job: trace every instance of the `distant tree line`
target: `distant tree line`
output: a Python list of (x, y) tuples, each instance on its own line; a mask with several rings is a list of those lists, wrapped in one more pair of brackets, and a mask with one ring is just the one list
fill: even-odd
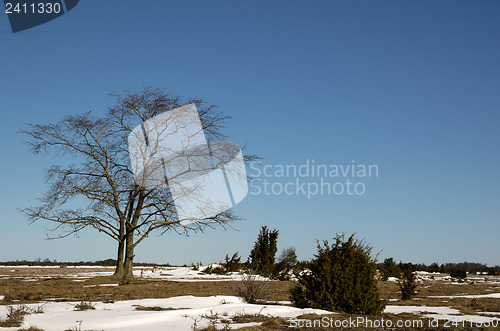
[(396, 263), (393, 258), (386, 258), (382, 263), (378, 263), (377, 267), (380, 272), (382, 280), (386, 280), (390, 277), (394, 277), (398, 278), (404, 270), (410, 269), (413, 272), (417, 271), (446, 273), (450, 274), (450, 276), (457, 278), (466, 278), (467, 273), (472, 274), (481, 273), (485, 273), (489, 275), (500, 275), (500, 266), (498, 265), (489, 267), (488, 265), (479, 263), (464, 262), (460, 263), (447, 263), (439, 265), (438, 263), (433, 263), (429, 265), (423, 264), (418, 264), (404, 263), (402, 262)]
[(437, 272), (448, 273), (452, 270), (462, 270), (468, 273), (474, 274), (475, 273), (487, 273), (493, 275), (500, 274), (500, 265), (492, 266), (488, 266), (487, 264), (468, 262), (462, 262), (460, 263), (447, 263), (439, 265), (437, 263), (433, 263), (428, 266), (424, 264), (418, 264), (414, 265), (417, 271)]
[[(38, 258), (34, 260), (20, 260), (12, 261), (0, 262), (0, 265), (9, 266), (57, 266), (61, 267), (72, 266), (116, 266), (116, 259), (110, 259), (94, 261), (65, 262), (59, 262), (56, 260), (51, 260), (47, 258), (44, 259)], [(146, 263), (134, 263), (135, 266), (150, 266), (167, 267), (171, 266), (170, 264)]]

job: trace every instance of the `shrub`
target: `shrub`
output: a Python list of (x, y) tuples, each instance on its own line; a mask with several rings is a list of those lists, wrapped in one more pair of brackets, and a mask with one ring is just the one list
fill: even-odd
[(203, 265), (201, 261), (196, 263), (191, 263), (191, 270), (195, 271), (199, 271), (202, 266)]
[(17, 327), (21, 326), (24, 320), (24, 316), (30, 313), (28, 309), (25, 305), (21, 305), (17, 307), (9, 306), (7, 306), (7, 314), (6, 319), (0, 319), (0, 327), (7, 327), (5, 328), (13, 327)]
[(237, 252), (233, 254), (231, 258), (229, 258), (229, 255), (226, 255), (225, 260), (224, 266), (226, 270), (226, 272), (238, 272), (241, 268), (241, 258), (238, 254), (238, 252)]
[(399, 278), (401, 273), (401, 269), (400, 268), (396, 263), (393, 258), (386, 258), (380, 267), (381, 278), (383, 281), (387, 281), (389, 277), (395, 277)]
[(226, 274), (226, 270), (223, 266), (217, 265), (209, 265), (202, 271), (201, 272), (201, 273), (208, 274), (213, 274), (222, 275)]
[(83, 301), (76, 305), (75, 306), (75, 311), (79, 311), (94, 310), (95, 308), (95, 306), (90, 302), (85, 302)]
[(211, 274), (224, 275), (230, 272), (235, 272), (239, 271), (241, 267), (241, 262), (240, 264), (241, 257), (238, 256), (238, 252), (234, 253), (230, 259), (228, 255), (227, 254), (225, 258), (225, 262), (221, 265), (212, 264), (208, 266), (203, 270), (200, 272), (206, 274)]
[(78, 325), (79, 326), (73, 326), (68, 329), (64, 330), (67, 331), (82, 331), (81, 328), (83, 321), (77, 321)]
[(38, 304), (36, 308), (35, 307), (28, 309), (29, 314), (43, 314), (44, 312), (44, 306), (48, 303), (43, 303), (45, 304)]
[(439, 265), (435, 262), (433, 263), (432, 263), (429, 267), (427, 271), (430, 272), (434, 273), (439, 272)]
[(291, 290), (291, 297), (294, 304), (300, 308), (309, 307), (333, 311), (338, 310), (348, 313), (377, 314), (383, 310), (385, 302), (381, 301), (376, 279), (376, 267), (375, 262), (371, 255), (371, 246), (357, 239), (352, 234), (346, 241), (344, 235), (337, 235), (331, 248), (326, 240), (322, 245), (318, 242), (318, 253), (309, 265), (309, 269), (297, 274), (299, 285)]
[(20, 292), (10, 293), (6, 293), (5, 296), (4, 301), (6, 302), (21, 301), (19, 302), (26, 301), (40, 301), (44, 299), (44, 295), (43, 294), (39, 292), (25, 291), (18, 291)]
[(262, 226), (261, 230), (250, 254), (250, 260), (249, 267), (257, 273), (265, 276), (269, 276), (273, 273), (274, 269), (275, 261), (275, 257), (277, 250), (277, 240), (279, 231), (275, 229), (270, 232), (267, 226)]
[(408, 263), (401, 274), (401, 280), (399, 285), (401, 292), (401, 300), (409, 300), (413, 298), (416, 294), (417, 285), (416, 281), (416, 277), (412, 267), (411, 263)]
[(494, 276), (499, 274), (498, 270), (497, 270), (493, 267), (488, 267), (487, 272), (488, 275), (492, 275)]
[(278, 263), (276, 263), (273, 273), (272, 278), (282, 280), (290, 280), (290, 272), (296, 267), (297, 263), (297, 258), (295, 248), (291, 247), (290, 248), (284, 249), (278, 259)]
[(454, 278), (465, 279), (467, 275), (466, 271), (462, 269), (453, 269), (449, 270), (449, 275)]
[(251, 304), (265, 301), (269, 297), (271, 288), (269, 280), (263, 280), (259, 279), (257, 274), (252, 273), (242, 274), (240, 280), (235, 283), (234, 290), (234, 294), (242, 299), (246, 302)]

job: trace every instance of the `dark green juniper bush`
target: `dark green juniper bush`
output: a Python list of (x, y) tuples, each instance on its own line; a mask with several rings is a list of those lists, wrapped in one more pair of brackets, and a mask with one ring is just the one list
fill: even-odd
[(413, 298), (416, 294), (417, 285), (415, 273), (413, 270), (413, 267), (411, 263), (407, 263), (404, 268), (401, 274), (400, 288), (401, 292), (401, 300), (409, 300)]
[(394, 277), (399, 278), (401, 271), (400, 267), (396, 263), (393, 258), (386, 258), (380, 267), (380, 271), (382, 280), (387, 281), (389, 277)]
[(294, 305), (300, 308), (308, 307), (333, 311), (341, 311), (351, 314), (357, 313), (371, 315), (381, 313), (385, 306), (385, 301), (381, 300), (377, 285), (375, 261), (371, 254), (372, 247), (361, 240), (355, 239), (353, 235), (346, 239), (344, 235), (337, 235), (334, 239), (334, 243), (330, 246), (327, 240), (322, 245), (318, 242), (318, 253), (305, 270), (296, 275), (300, 284), (291, 290), (291, 295)]
[(277, 250), (277, 242), (279, 231), (275, 229), (271, 231), (266, 226), (262, 226), (261, 230), (250, 254), (249, 260), (249, 267), (253, 270), (258, 274), (265, 276), (271, 276), (274, 270), (275, 266), (275, 257)]

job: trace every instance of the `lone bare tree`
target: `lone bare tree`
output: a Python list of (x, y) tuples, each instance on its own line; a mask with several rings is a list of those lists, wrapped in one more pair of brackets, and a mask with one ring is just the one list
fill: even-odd
[[(110, 94), (116, 101), (115, 106), (108, 108), (106, 116), (98, 116), (90, 111), (80, 115), (71, 115), (54, 124), (28, 124), (28, 128), (20, 131), (29, 136), (28, 143), (34, 154), (44, 152), (67, 156), (61, 159), (61, 164), (52, 166), (45, 171), (49, 187), (42, 197), (40, 205), (22, 210), (32, 222), (43, 220), (54, 223), (52, 239), (61, 238), (77, 234), (85, 228), (92, 228), (117, 241), (117, 263), (114, 277), (121, 279), (133, 278), (132, 268), (135, 248), (155, 230), (162, 234), (168, 231), (174, 231), (180, 234), (187, 234), (193, 231), (203, 231), (208, 227), (213, 228), (217, 225), (224, 227), (229, 222), (239, 219), (232, 211), (226, 210), (189, 220), (181, 218), (172, 195), (172, 185), (180, 186), (186, 196), (194, 196), (193, 186), (190, 191), (169, 179), (169, 185), (164, 185), (163, 176), (157, 185), (150, 185), (167, 166), (164, 159), (160, 164), (149, 161), (160, 159), (144, 157), (141, 162), (149, 164), (150, 168), (142, 166), (142, 172), (134, 171), (134, 157), (130, 155), (130, 134), (137, 131), (137, 127), (165, 112), (191, 104), (196, 106), (203, 131), (208, 139), (217, 143), (226, 137), (222, 132), (229, 117), (217, 110), (217, 106), (208, 104), (199, 99), (188, 99), (170, 94), (162, 89), (147, 87), (136, 93), (128, 92)], [(200, 155), (200, 148), (192, 152), (173, 155), (171, 164), (175, 164), (181, 155), (189, 164), (189, 169), (177, 175), (180, 183), (193, 172), (205, 174), (208, 170), (199, 165), (191, 167), (198, 160), (203, 159), (203, 167), (207, 166), (206, 155)], [(153, 142), (148, 141), (148, 132), (144, 132), (145, 140), (140, 154), (149, 151), (150, 156)], [(254, 160), (256, 156), (239, 154), (246, 162)], [(209, 148), (213, 167), (215, 150)], [(228, 154), (227, 149), (219, 148), (220, 154)]]

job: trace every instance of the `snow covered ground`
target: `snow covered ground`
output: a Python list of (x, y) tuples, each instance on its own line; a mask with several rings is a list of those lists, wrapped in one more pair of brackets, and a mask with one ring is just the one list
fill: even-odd
[[(239, 315), (251, 315), (255, 314), (267, 316), (292, 318), (304, 314), (312, 313), (321, 314), (332, 314), (331, 312), (314, 309), (301, 309), (288, 306), (247, 304), (242, 302), (239, 298), (231, 296), (219, 296), (205, 297), (183, 296), (164, 299), (148, 299), (124, 301), (118, 301), (114, 303), (95, 303), (95, 310), (75, 311), (76, 302), (48, 302), (43, 307), (44, 313), (27, 315), (24, 322), (25, 327), (33, 325), (48, 331), (59, 331), (75, 327), (85, 330), (145, 330), (149, 331), (180, 330), (184, 331), (191, 330), (195, 324), (199, 327), (208, 326), (211, 317), (217, 316), (221, 319), (227, 319)], [(137, 311), (135, 306), (152, 307), (160, 307), (170, 310), (160, 311)], [(0, 306), (0, 316), (5, 317), (7, 311), (5, 306)], [(232, 324), (231, 328), (236, 329), (250, 324)], [(29, 304), (29, 308), (35, 309), (41, 304)], [(0, 328), (0, 330), (14, 330), (6, 328)]]
[[(315, 309), (302, 309), (281, 305), (248, 304), (233, 296), (220, 296), (204, 297), (182, 296), (163, 299), (148, 299), (124, 301), (119, 301), (112, 303), (94, 303), (95, 310), (75, 311), (76, 302), (49, 302), (42, 304), (29, 304), (27, 308), (36, 309), (42, 305), (44, 313), (27, 315), (24, 322), (23, 327), (36, 326), (46, 331), (59, 331), (73, 328), (84, 330), (145, 330), (149, 331), (180, 330), (191, 330), (193, 326), (206, 327), (215, 318), (222, 329), (223, 324), (221, 320), (229, 320), (233, 317), (240, 315), (259, 315), (291, 319), (304, 314), (335, 314), (327, 311)], [(462, 315), (459, 310), (448, 307), (414, 306), (402, 306), (388, 305), (384, 312), (393, 314), (410, 313), (419, 314), (423, 317), (456, 322), (489, 323), (500, 320), (497, 316)], [(165, 311), (150, 311), (136, 310), (137, 306), (144, 307), (162, 307)], [(232, 329), (253, 325), (258, 325), (258, 323), (231, 323)], [(7, 312), (6, 306), (0, 306), (0, 317), (4, 317)], [(13, 330), (13, 328), (0, 328), (0, 330)]]
[[(201, 266), (199, 270), (195, 270), (191, 267), (135, 267), (133, 271), (134, 276), (140, 278), (149, 278), (163, 280), (188, 282), (197, 281), (224, 281), (239, 280), (241, 276), (238, 272), (226, 275), (207, 274), (203, 273), (207, 266)], [(85, 266), (61, 268), (57, 267), (41, 267), (18, 266), (14, 267), (8, 267), (12, 273), (19, 269), (46, 269), (50, 270), (50, 274), (33, 276), (24, 276), (0, 275), (0, 278), (7, 279), (12, 278), (21, 279), (25, 281), (32, 281), (40, 279), (56, 277), (65, 278), (70, 278), (76, 281), (97, 277), (110, 276), (114, 273), (114, 267), (85, 267)], [(256, 276), (261, 279), (265, 279), (259, 276)], [(1, 265), (0, 268), (6, 268)], [(214, 267), (218, 265), (213, 264)]]

